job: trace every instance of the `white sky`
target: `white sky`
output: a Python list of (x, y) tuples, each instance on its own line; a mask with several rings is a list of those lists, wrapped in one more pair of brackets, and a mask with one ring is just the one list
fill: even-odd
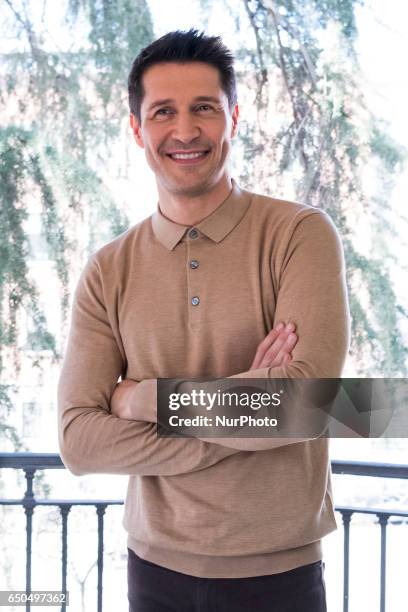
[(403, 0), (371, 0), (366, 7), (358, 7), (356, 12), (359, 35), (357, 42), (357, 48), (360, 58), (360, 63), (367, 80), (367, 87), (365, 94), (375, 110), (390, 121), (392, 135), (401, 142), (408, 146), (408, 128), (406, 118), (406, 113), (408, 106), (408, 72), (405, 65), (408, 54), (408, 37), (406, 31), (406, 25), (408, 21), (408, 3)]

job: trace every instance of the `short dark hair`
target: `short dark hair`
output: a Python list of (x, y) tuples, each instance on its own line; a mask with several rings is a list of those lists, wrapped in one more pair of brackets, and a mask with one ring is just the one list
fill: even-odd
[(141, 106), (144, 94), (142, 82), (142, 76), (149, 67), (155, 64), (167, 62), (181, 63), (194, 62), (204, 62), (218, 69), (221, 79), (221, 85), (227, 96), (230, 109), (236, 104), (237, 99), (234, 66), (234, 58), (231, 52), (224, 44), (220, 36), (207, 36), (194, 28), (187, 31), (171, 31), (153, 42), (141, 51), (134, 61), (128, 78), (129, 110), (141, 121)]

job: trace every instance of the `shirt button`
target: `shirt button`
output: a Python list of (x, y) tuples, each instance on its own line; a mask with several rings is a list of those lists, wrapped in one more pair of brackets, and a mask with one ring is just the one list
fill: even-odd
[(198, 231), (194, 228), (189, 231), (189, 237), (192, 239), (196, 239), (198, 236)]
[(194, 306), (197, 306), (200, 302), (199, 298), (198, 296), (194, 296), (191, 300), (191, 304)]
[(190, 263), (190, 267), (191, 269), (195, 269), (198, 268), (199, 264), (200, 263), (196, 260), (191, 260)]

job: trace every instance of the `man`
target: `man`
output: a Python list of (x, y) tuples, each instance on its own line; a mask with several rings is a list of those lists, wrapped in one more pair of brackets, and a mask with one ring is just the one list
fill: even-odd
[(218, 37), (208, 37), (194, 31), (169, 33), (144, 49), (135, 60), (129, 78), (130, 126), (156, 177), (159, 197), (157, 212), (97, 251), (90, 259), (80, 279), (75, 296), (70, 335), (59, 386), (59, 438), (63, 461), (74, 474), (104, 472), (130, 475), (123, 523), (128, 532), (128, 575), (130, 611), (322, 612), (326, 608), (321, 556), (321, 538), (335, 528), (326, 439), (210, 439), (157, 437), (156, 378), (232, 377), (249, 378), (327, 378), (340, 376), (348, 345), (348, 315), (341, 244), (334, 226), (323, 212), (305, 205), (256, 195), (241, 189), (231, 178), (228, 163), (232, 140), (237, 132), (238, 114), (232, 56)]

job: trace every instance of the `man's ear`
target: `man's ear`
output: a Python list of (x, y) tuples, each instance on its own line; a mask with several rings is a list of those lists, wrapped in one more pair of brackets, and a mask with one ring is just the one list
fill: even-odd
[(232, 114), (232, 123), (231, 138), (235, 137), (238, 131), (238, 130), (239, 109), (238, 104), (235, 104)]
[(142, 148), (144, 148), (143, 137), (142, 139), (141, 130), (141, 126), (139, 121), (133, 113), (131, 113), (130, 116), (130, 126), (134, 135), (137, 144)]

